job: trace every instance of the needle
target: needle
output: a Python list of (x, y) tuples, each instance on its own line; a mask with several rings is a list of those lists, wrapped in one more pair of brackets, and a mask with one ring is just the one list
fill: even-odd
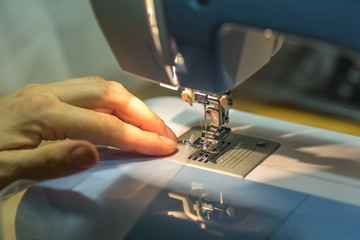
[(207, 145), (207, 143), (206, 145), (208, 139), (207, 126), (207, 108), (206, 110), (207, 104), (203, 103), (204, 111), (204, 122), (205, 134), (205, 138), (202, 148), (205, 152), (206, 151), (208, 150)]

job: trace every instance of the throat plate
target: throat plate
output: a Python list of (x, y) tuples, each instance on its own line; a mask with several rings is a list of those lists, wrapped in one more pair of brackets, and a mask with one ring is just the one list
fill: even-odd
[(213, 171), (221, 172), (240, 177), (244, 177), (254, 169), (258, 165), (274, 152), (280, 145), (279, 143), (271, 141), (239, 134), (235, 133), (231, 133), (228, 137), (222, 140), (217, 146), (216, 150), (210, 152), (195, 148), (186, 143), (187, 140), (192, 139), (197, 140), (201, 135), (201, 127), (194, 127), (179, 137), (179, 141), (185, 142), (182, 144), (178, 144), (179, 152), (188, 151), (187, 159), (179, 159), (184, 158), (184, 154), (176, 154), (168, 158), (167, 159), (188, 164), (193, 166), (206, 168)]

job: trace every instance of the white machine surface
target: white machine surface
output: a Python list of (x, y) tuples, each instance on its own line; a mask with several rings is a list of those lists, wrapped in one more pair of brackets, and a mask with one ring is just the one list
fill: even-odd
[[(239, 133), (277, 142), (282, 145), (273, 154), (246, 176), (246, 179), (291, 189), (353, 204), (360, 206), (360, 138), (358, 137), (287, 122), (238, 111), (230, 110), (231, 120), (229, 125), (233, 133)], [(168, 123), (178, 136), (190, 129), (192, 125), (200, 125), (202, 107), (198, 105), (197, 110), (190, 107), (179, 99), (173, 98), (156, 98), (147, 101), (148, 105)]]

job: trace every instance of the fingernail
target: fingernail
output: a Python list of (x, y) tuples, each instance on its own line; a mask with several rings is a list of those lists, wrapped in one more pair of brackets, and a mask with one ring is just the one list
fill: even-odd
[(160, 136), (161, 140), (168, 145), (177, 145), (177, 143), (173, 140), (169, 138), (164, 136)]
[(167, 135), (167, 136), (175, 141), (177, 140), (177, 138), (174, 132), (166, 125), (165, 128)]
[(78, 146), (71, 151), (70, 155), (70, 159), (73, 166), (78, 169), (86, 169), (92, 167), (97, 161), (96, 155), (94, 153), (91, 149), (91, 148), (84, 146)]

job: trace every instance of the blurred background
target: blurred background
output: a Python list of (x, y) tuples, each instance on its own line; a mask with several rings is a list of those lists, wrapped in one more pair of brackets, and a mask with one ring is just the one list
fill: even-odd
[[(179, 96), (180, 92), (169, 90), (129, 75), (121, 71), (97, 23), (92, 11), (89, 0), (0, 0), (0, 96), (31, 83), (45, 83), (64, 80), (70, 78), (88, 76), (99, 76), (109, 80), (114, 80), (120, 82), (135, 95), (142, 99), (166, 95)], [(313, 48), (305, 42), (297, 41), (297, 43), (286, 43), (269, 64), (245, 82), (232, 91), (234, 102), (234, 108), (248, 112), (359, 136), (360, 136), (360, 70), (351, 59), (334, 49), (326, 48)]]

